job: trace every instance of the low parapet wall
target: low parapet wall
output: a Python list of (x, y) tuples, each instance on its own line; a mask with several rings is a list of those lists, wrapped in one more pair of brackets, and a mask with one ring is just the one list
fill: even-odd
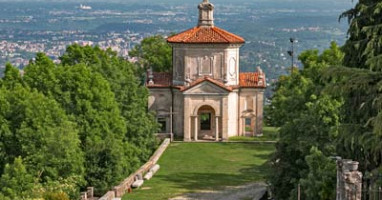
[(116, 197), (122, 197), (127, 191), (131, 190), (131, 185), (132, 185), (134, 181), (136, 176), (140, 174), (142, 175), (147, 172), (156, 164), (165, 151), (169, 145), (170, 143), (170, 139), (165, 139), (158, 149), (155, 152), (148, 162), (147, 162), (142, 166), (139, 169), (124, 180), (117, 186), (113, 187), (113, 190), (108, 192), (102, 197), (98, 200), (111, 200)]
[(110, 191), (108, 192), (104, 195), (104, 196), (99, 199), (100, 200), (113, 200), (115, 198), (115, 194), (114, 191)]

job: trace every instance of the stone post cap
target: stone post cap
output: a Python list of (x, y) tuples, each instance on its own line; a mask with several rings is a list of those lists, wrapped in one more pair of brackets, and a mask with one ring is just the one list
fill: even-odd
[(354, 161), (350, 160), (344, 160), (343, 163), (343, 170), (353, 171), (357, 171), (358, 169), (359, 162)]

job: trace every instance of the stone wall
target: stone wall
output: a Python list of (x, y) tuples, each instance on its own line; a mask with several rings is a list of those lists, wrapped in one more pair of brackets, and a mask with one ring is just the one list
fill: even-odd
[[(124, 180), (118, 185), (114, 187), (113, 186), (113, 190), (109, 191), (103, 196), (98, 200), (112, 200), (117, 197), (121, 197), (128, 192), (131, 191), (131, 186), (135, 180), (135, 178), (138, 174), (142, 175), (150, 170), (149, 169), (153, 167), (158, 161), (165, 151), (169, 145), (170, 143), (170, 139), (165, 139), (158, 149), (155, 152), (152, 156), (147, 163), (146, 163), (140, 168)], [(90, 187), (89, 187), (87, 192), (82, 193), (81, 198), (81, 200), (89, 200), (93, 199), (93, 194), (92, 196), (94, 189)], [(89, 197), (89, 191), (90, 193), (92, 198)]]
[(174, 80), (178, 83), (183, 83), (187, 80), (193, 81), (206, 75), (218, 80), (226, 80), (228, 85), (238, 85), (239, 64), (240, 62), (239, 49), (242, 44), (177, 44), (173, 43), (173, 61), (174, 65), (173, 68)]
[(148, 101), (148, 105), (149, 111), (155, 112), (157, 119), (165, 120), (166, 128), (165, 130), (160, 132), (169, 133), (170, 131), (170, 109), (172, 105), (172, 100), (171, 89), (169, 88), (152, 88), (151, 87)]
[(263, 89), (249, 88), (243, 88), (242, 90), (241, 88), (239, 95), (240, 95), (239, 102), (240, 107), (239, 114), (239, 135), (243, 135), (242, 136), (246, 135), (245, 125), (246, 123), (246, 118), (251, 119), (251, 126), (255, 130), (251, 130), (251, 136), (256, 136), (262, 135), (263, 119), (263, 109), (264, 91)]

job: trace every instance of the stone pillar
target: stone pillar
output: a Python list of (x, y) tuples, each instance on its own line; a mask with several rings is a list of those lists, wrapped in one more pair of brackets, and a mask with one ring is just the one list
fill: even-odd
[(246, 118), (242, 117), (241, 119), (242, 121), (242, 125), (241, 123), (242, 129), (242, 136), (246, 136)]
[(187, 120), (188, 122), (186, 126), (187, 127), (184, 134), (185, 138), (184, 136), (184, 141), (191, 141), (192, 123), (192, 117), (190, 116)]
[(186, 117), (185, 115), (184, 122), (184, 128), (183, 126), (184, 132), (183, 139), (186, 143), (187, 142), (191, 141), (192, 129), (192, 117)]
[(358, 167), (359, 163), (351, 160), (349, 160), (343, 159), (345, 160), (341, 160), (337, 161), (337, 179), (339, 180), (337, 184), (337, 200), (361, 200), (362, 196), (362, 173), (358, 171)]
[(195, 119), (194, 124), (195, 124), (194, 127), (194, 140), (197, 141), (198, 141), (198, 116), (195, 116), (194, 121)]
[(219, 119), (218, 121), (219, 117), (217, 115), (215, 118), (215, 141), (219, 141)]
[(87, 200), (88, 199), (87, 196), (87, 192), (81, 192), (81, 200)]
[(93, 198), (94, 196), (94, 187), (87, 187), (87, 198)]

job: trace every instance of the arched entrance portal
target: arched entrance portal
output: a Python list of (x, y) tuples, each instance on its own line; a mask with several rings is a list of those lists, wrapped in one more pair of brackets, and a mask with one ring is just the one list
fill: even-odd
[(215, 111), (211, 106), (205, 105), (199, 108), (197, 112), (197, 116), (195, 120), (195, 124), (194, 129), (195, 133), (194, 134), (194, 140), (197, 141), (198, 139), (205, 140), (219, 140), (219, 119)]

